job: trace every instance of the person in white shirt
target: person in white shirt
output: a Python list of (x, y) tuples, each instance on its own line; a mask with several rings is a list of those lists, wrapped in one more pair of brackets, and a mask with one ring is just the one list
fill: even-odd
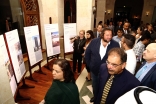
[(124, 49), (127, 54), (127, 58), (126, 67), (125, 67), (130, 73), (134, 74), (135, 72), (136, 65), (137, 61), (136, 63), (136, 57), (134, 52), (132, 48), (133, 48), (135, 41), (135, 37), (134, 36), (129, 34), (125, 34), (125, 36), (124, 34), (121, 40), (121, 48)]

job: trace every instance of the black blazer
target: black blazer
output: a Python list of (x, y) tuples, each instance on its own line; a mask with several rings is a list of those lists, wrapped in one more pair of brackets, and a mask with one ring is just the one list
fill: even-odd
[(79, 37), (75, 40), (74, 41), (73, 45), (74, 51), (74, 53), (80, 53), (80, 54), (84, 53), (84, 49), (83, 48), (85, 45), (86, 41), (85, 36), (80, 42), (80, 38)]
[(101, 38), (96, 38), (94, 39), (93, 39), (87, 48), (85, 52), (85, 57), (86, 63), (89, 67), (91, 71), (92, 72), (96, 75), (98, 75), (100, 66), (101, 64), (106, 62), (108, 56), (108, 52), (111, 48), (118, 47), (119, 47), (119, 45), (116, 41), (112, 40), (111, 39), (110, 43), (107, 48), (106, 53), (102, 60), (101, 59), (100, 52), (99, 54), (101, 42)]
[[(156, 90), (156, 64), (155, 64), (144, 77), (141, 82), (142, 87), (143, 86), (146, 86), (155, 90)], [(144, 66), (146, 62), (144, 62), (142, 66), (141, 65), (140, 69)]]
[[(124, 68), (123, 72), (118, 75), (114, 75), (116, 76), (114, 77), (112, 85), (106, 100), (106, 103), (104, 104), (114, 104), (117, 99), (124, 94), (134, 88), (140, 85), (140, 83), (138, 79), (128, 71), (125, 69)], [(108, 72), (107, 66), (106, 64), (102, 64), (100, 68), (99, 75), (98, 90), (96, 95), (95, 93), (95, 103), (93, 104), (100, 104), (103, 92), (104, 87), (107, 81), (110, 76), (110, 74)]]

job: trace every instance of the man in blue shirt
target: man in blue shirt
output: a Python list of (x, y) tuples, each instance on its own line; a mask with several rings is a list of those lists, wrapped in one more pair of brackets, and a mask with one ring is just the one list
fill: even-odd
[(146, 49), (143, 53), (143, 58), (146, 60), (138, 71), (135, 76), (141, 83), (142, 86), (146, 86), (151, 88), (155, 90), (156, 90), (156, 43), (153, 43), (149, 44), (146, 48)]

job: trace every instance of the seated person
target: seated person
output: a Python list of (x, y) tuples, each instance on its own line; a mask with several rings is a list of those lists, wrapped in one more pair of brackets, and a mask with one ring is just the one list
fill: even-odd
[(71, 69), (71, 67), (68, 61), (64, 59), (58, 59), (54, 61), (53, 66), (53, 70), (52, 75), (53, 73), (53, 79), (54, 79), (51, 86), (45, 96), (44, 101), (43, 99), (42, 104), (80, 104), (79, 98), (79, 94), (77, 86), (75, 83), (74, 75)]

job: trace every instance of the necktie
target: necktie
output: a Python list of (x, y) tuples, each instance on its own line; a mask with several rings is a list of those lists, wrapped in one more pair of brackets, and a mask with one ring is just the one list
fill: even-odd
[(146, 64), (145, 66), (143, 66), (136, 74), (135, 76), (138, 80), (139, 78), (147, 68)]
[(105, 87), (104, 88), (102, 97), (101, 102), (101, 104), (105, 104), (107, 97), (108, 94), (111, 87), (113, 81), (114, 75), (111, 75), (111, 76), (106, 83)]

